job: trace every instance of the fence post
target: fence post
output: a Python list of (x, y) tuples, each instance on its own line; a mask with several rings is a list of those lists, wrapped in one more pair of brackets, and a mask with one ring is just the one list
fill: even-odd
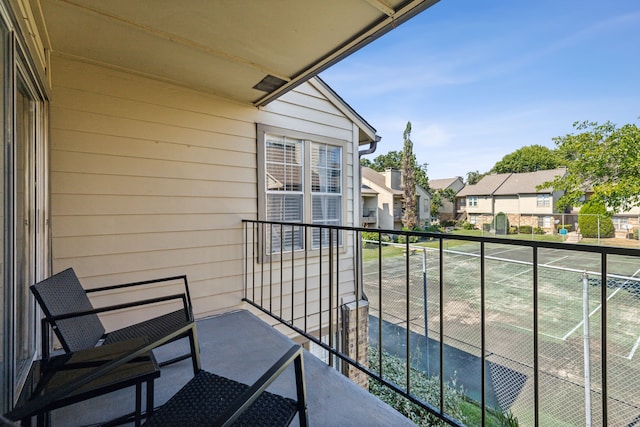
[[(591, 427), (591, 398), (590, 393), (591, 389), (590, 370), (590, 342), (589, 319), (589, 291), (588, 276), (585, 270), (583, 274), (583, 322), (584, 344), (584, 370), (585, 404), (585, 427)], [(605, 281), (600, 286), (606, 286)]]

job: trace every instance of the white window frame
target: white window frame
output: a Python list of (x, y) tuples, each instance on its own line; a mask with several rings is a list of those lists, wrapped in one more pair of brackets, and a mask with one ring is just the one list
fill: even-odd
[(478, 196), (468, 196), (467, 199), (467, 207), (477, 207), (478, 205)]
[(629, 223), (629, 218), (627, 217), (617, 216), (613, 216), (612, 219), (613, 224), (616, 231), (623, 231), (627, 232), (629, 231), (627, 227)]
[(538, 194), (537, 197), (537, 207), (550, 207), (550, 200), (551, 198), (549, 194)]
[[(306, 224), (326, 224), (326, 221), (319, 222), (313, 220), (313, 204), (314, 196), (318, 197), (335, 196), (340, 198), (338, 219), (333, 219), (331, 225), (345, 225), (345, 210), (347, 194), (347, 178), (345, 170), (347, 151), (347, 141), (332, 138), (258, 123), (257, 128), (258, 192), (258, 220), (267, 220), (268, 211), (267, 206), (268, 194), (275, 194), (268, 191), (267, 187), (266, 144), (268, 135), (299, 141), (303, 144), (302, 150), (303, 160), (302, 197), (302, 215), (300, 222)], [(312, 148), (314, 144), (336, 147), (340, 149), (340, 179), (340, 193), (313, 191), (312, 164)], [(305, 249), (310, 250), (320, 249), (316, 243), (319, 237), (317, 231), (311, 235), (304, 236), (294, 245), (293, 250), (300, 251)], [(264, 242), (266, 255), (279, 253), (280, 249), (274, 250), (270, 248), (269, 237)], [(328, 243), (328, 233), (323, 238), (323, 248)], [(282, 252), (289, 252), (292, 247), (284, 247)], [(296, 231), (289, 230), (289, 234)], [(288, 231), (282, 230), (283, 234)], [(337, 237), (340, 239), (340, 232)]]

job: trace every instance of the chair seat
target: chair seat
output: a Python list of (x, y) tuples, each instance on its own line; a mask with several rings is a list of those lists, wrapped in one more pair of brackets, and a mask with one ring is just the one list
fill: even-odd
[(182, 308), (173, 312), (169, 313), (108, 333), (105, 338), (104, 344), (108, 344), (133, 339), (140, 337), (145, 337), (148, 342), (153, 342), (182, 327), (190, 322)]
[[(214, 425), (213, 421), (241, 394), (250, 386), (201, 370), (174, 396), (157, 410), (153, 414), (146, 422), (145, 426), (210, 426)], [(235, 421), (234, 426), (286, 426), (291, 422), (297, 411), (296, 401), (266, 391)]]

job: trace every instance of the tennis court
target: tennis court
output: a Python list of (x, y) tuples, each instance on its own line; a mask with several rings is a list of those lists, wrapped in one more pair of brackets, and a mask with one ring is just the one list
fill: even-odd
[[(404, 255), (383, 256), (380, 273), (378, 259), (368, 260), (363, 267), (365, 290), (370, 302), (372, 314), (402, 327), (408, 327), (415, 333), (425, 334), (425, 277), (426, 281), (427, 333), (430, 339), (440, 340), (440, 264), (442, 260), (442, 313), (445, 344), (475, 356), (481, 356), (481, 272), (484, 271), (485, 325), (486, 359), (497, 367), (489, 372), (493, 384), (499, 385), (496, 391), (499, 409), (512, 411), (523, 425), (533, 425), (534, 394), (533, 387), (534, 273), (537, 277), (539, 349), (540, 420), (543, 425), (585, 425), (585, 397), (583, 287), (586, 273), (588, 304), (592, 413), (594, 421), (601, 419), (601, 402), (602, 296), (600, 255), (559, 249), (538, 248), (537, 267), (534, 272), (532, 248), (501, 244), (484, 244), (484, 267), (480, 255), (480, 243), (449, 241), (440, 261), (440, 251), (420, 247), (407, 259)], [(608, 410), (610, 425), (628, 425), (640, 412), (640, 392), (636, 386), (640, 376), (640, 318), (637, 314), (640, 307), (640, 265), (637, 258), (610, 255), (607, 260), (607, 310)], [(509, 379), (500, 375), (514, 372), (527, 377), (524, 387), (509, 388)], [(456, 376), (477, 375), (460, 366)], [(409, 318), (407, 322), (407, 296), (409, 303)], [(407, 261), (410, 278), (407, 283)]]

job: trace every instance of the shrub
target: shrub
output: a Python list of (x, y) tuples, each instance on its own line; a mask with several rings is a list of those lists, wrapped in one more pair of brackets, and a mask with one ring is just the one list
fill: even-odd
[(638, 228), (635, 228), (633, 232), (633, 237), (636, 241), (637, 240), (639, 239)]
[(558, 233), (563, 229), (566, 229), (568, 233), (569, 232), (572, 231), (573, 226), (568, 224), (567, 224), (563, 226), (561, 225), (559, 225), (557, 229)]
[(379, 241), (380, 239), (380, 234), (381, 233), (372, 231), (370, 232), (364, 232), (364, 230), (361, 234), (362, 240)]
[[(411, 402), (375, 380), (370, 380), (369, 385), (369, 391), (374, 395), (393, 407), (413, 422), (420, 426), (446, 425), (420, 406)], [(439, 401), (440, 382), (438, 377), (428, 377), (425, 373), (412, 368), (410, 373), (411, 389), (413, 394), (419, 396), (426, 401), (435, 402)], [(406, 382), (406, 374), (404, 361), (383, 351), (382, 355), (383, 371), (386, 379), (393, 383), (403, 386)], [(465, 417), (461, 410), (463, 401), (463, 390), (454, 384), (445, 384), (445, 410), (448, 414), (461, 421), (465, 422)], [(379, 359), (379, 350), (373, 346), (369, 346), (369, 364), (374, 367), (378, 365)]]
[(442, 220), (444, 221), (440, 221), (440, 225), (443, 227), (453, 227), (457, 224), (455, 220)]
[[(402, 244), (406, 244), (406, 238), (407, 236), (403, 234), (401, 234), (397, 236), (397, 243)], [(411, 235), (413, 236), (409, 236), (409, 243), (417, 243), (419, 240), (419, 236), (417, 236)]]
[(483, 223), (482, 226), (482, 230), (485, 232), (489, 232), (491, 229), (492, 224), (490, 223)]
[(539, 227), (535, 227), (533, 230), (533, 233), (536, 234), (541, 235), (545, 234), (545, 232), (543, 228)]
[(476, 229), (475, 225), (470, 223), (466, 221), (462, 223), (462, 228), (466, 230), (472, 230)]
[(605, 238), (614, 237), (615, 231), (612, 220), (608, 215), (604, 204), (595, 202), (587, 202), (580, 210), (578, 220), (579, 228), (583, 237), (592, 238), (601, 237)]
[(508, 234), (517, 234), (518, 232), (518, 227), (512, 226), (510, 226), (509, 229)]
[(533, 230), (532, 226), (528, 225), (523, 225), (519, 227), (519, 233), (522, 234), (530, 234), (534, 231)]

